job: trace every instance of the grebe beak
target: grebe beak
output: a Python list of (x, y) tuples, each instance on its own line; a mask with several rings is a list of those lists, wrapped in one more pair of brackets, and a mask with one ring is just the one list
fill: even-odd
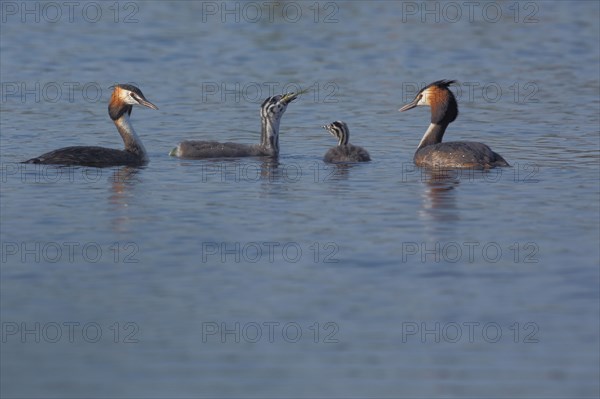
[(295, 93), (286, 93), (282, 98), (280, 101), (281, 101), (286, 105), (290, 103), (300, 96), (300, 95), (305, 93), (309, 91), (309, 89), (305, 89)]
[(406, 104), (406, 105), (399, 109), (400, 112), (403, 112), (411, 109), (417, 107), (418, 103), (418, 97), (414, 99), (411, 103)]
[(140, 105), (156, 110), (158, 110), (158, 107), (145, 99), (136, 97), (136, 99)]
[(301, 94), (299, 93), (286, 93), (281, 99), (280, 101), (284, 104), (286, 105), (290, 103), (296, 99)]

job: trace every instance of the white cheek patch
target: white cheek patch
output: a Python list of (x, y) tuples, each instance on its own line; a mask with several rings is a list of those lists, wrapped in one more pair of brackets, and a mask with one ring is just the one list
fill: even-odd
[(137, 105), (138, 101), (132, 96), (132, 93), (126, 90), (121, 90), (119, 96), (120, 99), (125, 103), (131, 105)]
[(421, 98), (418, 102), (417, 105), (420, 106), (424, 105), (428, 105), (430, 104), (429, 99), (430, 93), (428, 89), (421, 94)]
[(136, 95), (134, 94), (130, 94), (128, 97), (128, 104), (134, 105), (138, 105), (139, 103), (139, 101)]

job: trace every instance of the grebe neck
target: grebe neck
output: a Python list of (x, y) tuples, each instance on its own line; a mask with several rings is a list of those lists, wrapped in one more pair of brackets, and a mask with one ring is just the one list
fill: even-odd
[(281, 120), (277, 119), (273, 121), (268, 118), (263, 117), (261, 121), (261, 142), (260, 146), (269, 152), (273, 155), (278, 155), (279, 151), (279, 124)]
[(448, 124), (443, 124), (430, 123), (428, 128), (418, 146), (417, 150), (430, 145), (441, 143), (444, 134)]
[(147, 154), (145, 148), (142, 143), (139, 137), (136, 133), (130, 121), (128, 112), (124, 112), (119, 118), (114, 120), (114, 122), (120, 134), (125, 145), (125, 150), (134, 154), (138, 156), (143, 159), (147, 159)]

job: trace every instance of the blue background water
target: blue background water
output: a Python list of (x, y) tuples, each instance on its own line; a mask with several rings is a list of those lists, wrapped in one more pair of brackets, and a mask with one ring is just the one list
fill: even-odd
[[(298, 2), (260, 3), (156, 2), (81, 3), (73, 11), (47, 3), (3, 3), (0, 41), (2, 190), (1, 195), (1, 392), (3, 397), (593, 397), (599, 396), (599, 6), (597, 2), (483, 2), (471, 10), (460, 3), (429, 3), (430, 15), (420, 2)], [(412, 155), (430, 119), (427, 108), (397, 113), (421, 86), (437, 79), (456, 79), (460, 113), (445, 139), (484, 141), (513, 164), (513, 168), (438, 178), (412, 166)], [(150, 165), (139, 170), (36, 167), (16, 163), (63, 145), (122, 146), (106, 111), (112, 83), (134, 82), (161, 110), (133, 109), (132, 120), (150, 155)], [(227, 161), (181, 161), (166, 155), (181, 138), (212, 139), (250, 143), (259, 141), (259, 104), (266, 96), (294, 88), (312, 89), (289, 107), (281, 123), (281, 155), (278, 163), (250, 159)], [(335, 141), (319, 127), (338, 118), (348, 122), (352, 141), (371, 152), (372, 163), (339, 168), (323, 165), (322, 156)]]

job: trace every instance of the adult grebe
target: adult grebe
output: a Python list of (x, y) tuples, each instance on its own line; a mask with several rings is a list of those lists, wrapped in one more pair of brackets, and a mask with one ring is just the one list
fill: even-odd
[(423, 105), (429, 105), (431, 109), (431, 122), (418, 147), (414, 157), (414, 162), (417, 166), (441, 168), (478, 168), (486, 169), (496, 167), (510, 166), (501, 156), (490, 149), (487, 145), (477, 142), (449, 142), (441, 143), (444, 133), (449, 124), (455, 120), (458, 114), (458, 108), (456, 100), (453, 94), (447, 87), (456, 82), (452, 80), (441, 80), (432, 83), (419, 91), (413, 101), (400, 109), (401, 112)]
[(349, 144), (349, 130), (347, 124), (342, 121), (336, 121), (322, 127), (330, 132), (329, 133), (339, 139), (337, 147), (333, 147), (324, 155), (324, 161), (329, 163), (352, 162), (365, 162), (370, 161), (370, 157), (367, 151), (363, 148)]
[(262, 103), (260, 112), (261, 120), (261, 140), (260, 144), (254, 145), (248, 145), (230, 142), (202, 141), (189, 140), (181, 142), (171, 151), (169, 155), (183, 158), (193, 159), (212, 158), (233, 157), (266, 156), (276, 157), (279, 153), (279, 127), (281, 118), (287, 109), (287, 105), (298, 97), (300, 93), (288, 93), (284, 95), (276, 95), (268, 98)]
[(125, 144), (125, 150), (120, 150), (94, 146), (74, 146), (58, 149), (28, 160), (23, 163), (72, 165), (98, 167), (123, 166), (140, 166), (146, 164), (148, 160), (145, 149), (139, 138), (136, 134), (129, 120), (133, 105), (140, 105), (157, 110), (155, 105), (146, 100), (140, 89), (132, 85), (121, 84), (115, 86), (108, 107), (110, 117), (116, 126)]

